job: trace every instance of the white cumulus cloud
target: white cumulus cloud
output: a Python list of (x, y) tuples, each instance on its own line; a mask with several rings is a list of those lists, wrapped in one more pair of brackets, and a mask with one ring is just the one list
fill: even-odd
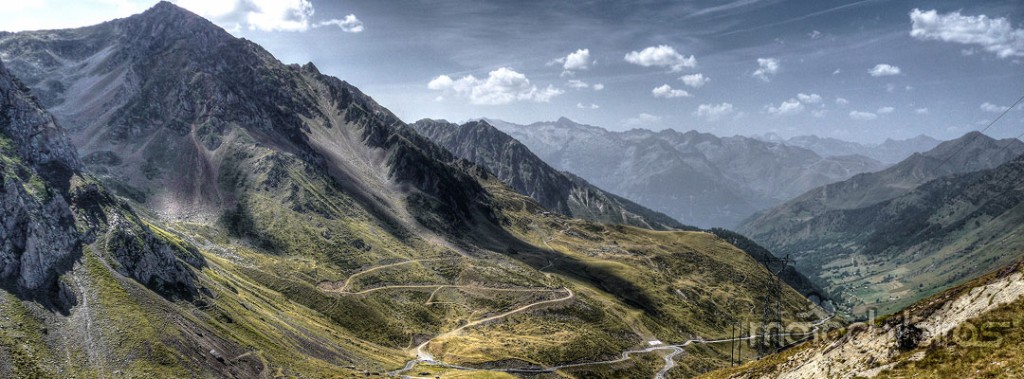
[(799, 93), (797, 96), (800, 102), (807, 104), (816, 104), (822, 102), (822, 97), (819, 95), (814, 93), (810, 94)]
[(897, 75), (901, 73), (900, 67), (887, 64), (878, 64), (867, 72), (874, 77), (888, 76)]
[(778, 59), (772, 58), (758, 58), (757, 61), (758, 65), (758, 69), (753, 72), (752, 76), (766, 82), (770, 81), (770, 77), (776, 74), (780, 68), (780, 63)]
[(919, 108), (915, 109), (915, 113), (921, 115), (926, 115), (930, 113), (929, 109), (926, 107), (921, 107), (923, 108)]
[(596, 91), (600, 91), (604, 89), (605, 87), (605, 85), (601, 83), (597, 83), (592, 86), (592, 89)]
[(890, 106), (887, 106), (877, 109), (876, 113), (879, 114), (889, 114), (894, 112), (895, 108)]
[(531, 83), (525, 75), (506, 67), (502, 67), (488, 73), (488, 77), (484, 79), (478, 79), (471, 74), (455, 80), (446, 75), (441, 75), (430, 81), (427, 85), (429, 89), (457, 95), (468, 99), (472, 104), (483, 105), (500, 105), (518, 101), (549, 102), (553, 97), (563, 94), (563, 90), (550, 86), (541, 89)]
[(778, 106), (769, 105), (766, 109), (770, 114), (782, 116), (786, 116), (795, 115), (801, 113), (805, 108), (803, 104), (799, 100), (795, 99), (790, 99), (783, 102)]
[(878, 117), (875, 113), (859, 111), (852, 111), (848, 114), (850, 118), (856, 120), (862, 120), (866, 121), (870, 120), (874, 120)]
[(673, 47), (666, 45), (648, 47), (640, 51), (633, 51), (626, 54), (624, 58), (627, 62), (645, 67), (662, 67), (667, 68), (674, 72), (680, 71), (684, 68), (689, 68), (696, 67), (696, 58), (692, 55), (686, 57), (677, 52)]
[(720, 104), (700, 104), (694, 114), (694, 115), (705, 118), (709, 121), (714, 121), (731, 114), (735, 112), (735, 107), (730, 103), (724, 102)]
[(578, 49), (578, 50), (566, 56), (563, 66), (564, 70), (583, 70), (588, 69), (592, 61), (591, 60), (589, 49)]
[(454, 87), (454, 82), (449, 76), (445, 75), (440, 75), (428, 83), (428, 89), (435, 90), (444, 90), (449, 89)]
[(846, 99), (841, 97), (837, 97), (834, 102), (838, 105), (848, 105), (849, 103), (850, 102)]
[(684, 90), (674, 89), (668, 84), (664, 84), (658, 87), (657, 87), (652, 90), (652, 95), (657, 98), (667, 98), (688, 97), (692, 96), (688, 92)]
[(596, 104), (589, 104), (589, 105), (581, 103), (577, 103), (577, 108), (584, 109), (590, 109), (594, 110), (595, 109), (599, 109), (599, 106)]
[(692, 74), (684, 75), (679, 78), (685, 85), (695, 88), (699, 88), (706, 84), (710, 81), (710, 78), (706, 77), (701, 73)]
[(914, 9), (909, 14), (912, 24), (910, 35), (920, 40), (935, 40), (970, 45), (976, 45), (1001, 58), (1016, 57), (1024, 56), (1024, 29), (1014, 28), (1013, 23), (1004, 17), (990, 18), (985, 15), (973, 16), (966, 16), (957, 11), (945, 14), (940, 14), (935, 10), (923, 11), (919, 9)]

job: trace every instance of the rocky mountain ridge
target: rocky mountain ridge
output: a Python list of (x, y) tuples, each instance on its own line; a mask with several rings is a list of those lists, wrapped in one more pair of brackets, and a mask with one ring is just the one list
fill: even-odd
[(663, 214), (648, 209), (589, 184), (585, 180), (569, 173), (557, 171), (541, 160), (522, 144), (483, 121), (475, 121), (460, 125), (434, 120), (421, 120), (411, 125), (413, 129), (460, 157), (488, 169), (512, 188), (536, 200), (550, 210), (569, 216), (601, 222), (623, 224), (656, 229), (691, 229)]

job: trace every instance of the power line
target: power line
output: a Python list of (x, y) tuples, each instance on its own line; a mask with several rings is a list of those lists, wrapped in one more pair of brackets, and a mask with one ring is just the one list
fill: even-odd
[[(758, 348), (758, 355), (763, 356), (777, 352), (782, 345), (782, 287), (780, 277), (790, 263), (790, 258), (787, 254), (785, 258), (770, 256), (762, 258), (762, 263), (771, 275), (768, 284), (765, 289), (763, 298), (761, 326)], [(781, 264), (777, 272), (772, 269), (773, 262)]]
[[(1024, 95), (1020, 95), (1022, 96), (1016, 100), (1013, 104), (1001, 113), (987, 125), (978, 132), (983, 133), (990, 128), (1003, 117), (1008, 115), (1007, 114), (1021, 103), (1021, 101), (1024, 101)], [(967, 148), (968, 143), (964, 143), (960, 145), (958, 149), (954, 152), (946, 157), (939, 166), (935, 168), (936, 172), (941, 168), (955, 156)], [(1011, 144), (1007, 142), (1007, 146), (1004, 146), (1004, 149), (1000, 150), (999, 153), (1002, 153), (1002, 150), (1006, 150), (1006, 148)], [(1020, 139), (1020, 136), (1016, 137)]]
[(1016, 141), (1022, 139), (1020, 138), (1024, 137), (1024, 132), (1021, 133), (1021, 134), (1007, 142), (997, 153), (996, 156), (997, 156), (1004, 151), (1011, 145)]

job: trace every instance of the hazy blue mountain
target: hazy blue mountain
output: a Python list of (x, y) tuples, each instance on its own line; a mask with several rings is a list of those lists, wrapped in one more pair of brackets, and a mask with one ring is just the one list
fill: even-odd
[(800, 136), (784, 139), (775, 135), (765, 135), (757, 137), (764, 140), (809, 149), (824, 157), (834, 156), (855, 155), (866, 156), (886, 164), (893, 164), (901, 161), (914, 153), (928, 151), (943, 142), (924, 135), (902, 140), (886, 139), (882, 144), (865, 144), (840, 140), (834, 138), (820, 137), (812, 135)]
[(579, 124), (563, 117), (557, 121), (520, 125), (494, 120), (488, 121), (524, 144), (545, 161), (558, 169), (576, 174), (600, 187), (673, 217), (684, 223), (705, 227), (719, 226), (732, 227), (759, 210), (779, 204), (814, 187), (848, 178), (858, 173), (874, 171), (884, 167), (880, 162), (861, 156), (844, 156), (824, 158), (807, 149), (738, 136), (725, 138), (693, 131), (683, 133), (672, 130), (654, 131), (639, 129), (622, 132), (613, 132), (597, 127)]

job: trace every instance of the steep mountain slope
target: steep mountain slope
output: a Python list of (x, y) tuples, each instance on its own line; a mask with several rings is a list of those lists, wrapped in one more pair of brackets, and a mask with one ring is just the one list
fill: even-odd
[[(68, 132), (88, 169), (140, 210), (127, 230), (64, 260), (78, 273), (65, 285), (84, 293), (66, 316), (40, 306), (69, 292), (60, 289), (37, 300), (15, 298), (18, 289), (5, 290), (0, 309), (14, 326), (0, 328), (0, 345), (8, 346), (16, 374), (33, 370), (48, 376), (258, 377), (263, 376), (348, 377), (403, 369), (443, 371), (475, 366), (505, 373), (518, 369), (548, 370), (547, 377), (645, 377), (667, 366), (653, 354), (682, 348), (663, 346), (622, 361), (613, 359), (656, 340), (678, 345), (697, 336), (724, 337), (728, 326), (754, 316), (754, 310), (779, 302), (786, 321), (817, 319), (813, 305), (740, 250), (711, 234), (604, 225), (548, 213), (530, 198), (518, 194), (484, 170), (437, 147), (353, 86), (320, 73), (313, 65), (284, 65), (254, 43), (233, 37), (210, 22), (168, 3), (161, 3), (142, 14), (80, 29), (14, 33), (0, 36), (0, 52), (11, 61), (12, 71), (39, 93), (58, 121), (73, 126)], [(724, 365), (726, 355), (719, 346), (692, 349), (671, 372), (691, 375)], [(42, 344), (27, 351), (16, 342), (26, 335)], [(777, 284), (781, 299), (765, 299), (760, 292)]]
[[(246, 199), (219, 180), (243, 172), (260, 172), (249, 164), (262, 164), (264, 172), (278, 166), (300, 165), (307, 169), (326, 169), (339, 178), (338, 185), (347, 186), (353, 198), (382, 217), (406, 217), (391, 213), (400, 208), (393, 203), (407, 195), (379, 178), (382, 171), (416, 189), (409, 199), (419, 203), (442, 202), (460, 212), (459, 216), (468, 216), (474, 203), (465, 201), (483, 196), (477, 184), (449, 167), (413, 164), (422, 159), (451, 160), (442, 149), (420, 142), (417, 135), (401, 125), (401, 121), (347, 83), (321, 75), (314, 66), (283, 66), (259, 46), (233, 37), (203, 19), (163, 3), (140, 16), (74, 30), (19, 33), (3, 39), (0, 44), (16, 75), (37, 80), (28, 84), (44, 95), (57, 118), (68, 123), (74, 142), (90, 166), (118, 190), (162, 214), (187, 218), (210, 218)], [(332, 127), (342, 122), (358, 126), (355, 131)], [(280, 151), (272, 156), (262, 156), (260, 150)], [(423, 170), (436, 169), (429, 179)]]
[[(80, 172), (81, 164), (63, 131), (0, 62), (0, 164), (4, 190), (2, 195), (3, 213), (0, 248), (3, 266), (0, 270), (0, 278), (13, 293), (32, 296), (49, 291), (60, 294), (59, 300), (74, 303), (74, 297), (66, 283), (58, 280), (82, 254), (83, 246), (102, 240), (118, 272), (168, 296), (192, 297), (196, 290), (193, 276), (177, 258), (190, 259), (195, 266), (202, 266), (201, 260), (192, 253), (178, 249), (159, 238), (143, 225), (135, 214)], [(73, 304), (58, 303), (49, 305), (68, 306)]]
[[(697, 230), (691, 227), (685, 227), (668, 217), (650, 210), (592, 186), (582, 179), (568, 172), (559, 172), (545, 163), (522, 144), (483, 121), (475, 121), (459, 125), (442, 121), (422, 120), (410, 125), (416, 130), (460, 157), (471, 161), (486, 168), (518, 192), (529, 196), (548, 208), (569, 216), (601, 222), (639, 226), (649, 228), (669, 228)], [(724, 229), (711, 229), (710, 232), (738, 247), (759, 262), (769, 265), (775, 257), (767, 250), (741, 235)], [(823, 295), (821, 290), (813, 285), (807, 278), (789, 266), (780, 275), (783, 280), (802, 294), (819, 298)]]
[(784, 267), (781, 262), (785, 257), (780, 258), (748, 238), (730, 230), (719, 228), (714, 228), (707, 231), (742, 250), (766, 267), (776, 273), (778, 277), (797, 291), (817, 303), (827, 302), (825, 306), (831, 306), (831, 298), (821, 288), (800, 272), (788, 261)]
[[(176, 309), (176, 304), (193, 309), (212, 293), (210, 284), (195, 273), (211, 267), (195, 249), (140, 218), (124, 203), (118, 200), (92, 178), (80, 172), (81, 164), (63, 131), (0, 63), (0, 180), (3, 184), (0, 259), (0, 376), (11, 378), (134, 375), (183, 376), (250, 376), (259, 374), (259, 361), (239, 356), (230, 366), (209, 363), (217, 361), (206, 352), (210, 350), (239, 355), (245, 348), (240, 340), (209, 335), (214, 326)], [(318, 342), (307, 339), (308, 346), (323, 346)], [(294, 323), (302, 331), (306, 324)], [(324, 356), (335, 354), (325, 349)]]
[(895, 164), (907, 158), (915, 153), (924, 152), (932, 149), (939, 145), (942, 141), (923, 135), (908, 139), (902, 140), (886, 139), (883, 143), (875, 145), (844, 141), (832, 138), (825, 138), (811, 135), (794, 137), (787, 139), (772, 139), (771, 141), (812, 150), (819, 155), (827, 157), (832, 156), (857, 155), (865, 156), (887, 164)]
[(1024, 143), (1014, 139), (996, 140), (977, 132), (971, 132), (958, 139), (945, 142), (925, 153), (913, 155), (900, 163), (881, 171), (857, 175), (845, 181), (833, 183), (809, 191), (773, 209), (764, 211), (745, 221), (738, 230), (773, 249), (782, 246), (787, 237), (771, 232), (775, 228), (787, 228), (796, 223), (803, 223), (827, 211), (837, 209), (853, 209), (873, 205), (909, 192), (921, 184), (943, 176), (993, 168), (1024, 153)]
[(682, 229), (687, 227), (665, 215), (648, 209), (591, 185), (584, 180), (571, 174), (557, 171), (532, 153), (522, 144), (483, 121), (475, 121), (460, 125), (434, 120), (421, 120), (409, 126), (421, 134), (460, 157), (487, 169), (516, 191), (529, 196), (551, 210), (568, 216), (608, 223), (631, 225), (656, 229)]
[(892, 317), (868, 323), (857, 323), (840, 332), (831, 333), (783, 352), (742, 366), (709, 373), (700, 378), (806, 378), (821, 377), (824, 373), (832, 378), (1010, 378), (1024, 376), (1024, 334), (1018, 326), (1024, 321), (1024, 273), (1020, 262), (916, 303)]
[(816, 186), (845, 179), (857, 173), (881, 169), (881, 164), (865, 157), (822, 158), (809, 150), (739, 136), (722, 138), (694, 131), (682, 133), (671, 130), (656, 132), (640, 129), (623, 132), (611, 132), (601, 128), (577, 124), (563, 117), (555, 122), (519, 125), (493, 120), (488, 121), (524, 144), (537, 155), (557, 169), (575, 173), (600, 187), (675, 218), (683, 223), (706, 227), (718, 226), (732, 227), (758, 210), (773, 206)]
[[(869, 194), (905, 192), (901, 195), (856, 208), (829, 207), (829, 205), (851, 203), (848, 199), (804, 196), (744, 226), (750, 236), (780, 254), (793, 254), (797, 267), (830, 288), (858, 312), (870, 307), (892, 311), (973, 275), (1008, 262), (1021, 241), (1016, 238), (1024, 208), (1020, 207), (1024, 174), (1020, 157), (993, 169), (942, 177), (905, 191), (895, 186), (883, 192), (864, 187), (862, 183), (887, 183), (883, 178), (905, 178), (904, 183), (926, 177), (937, 168), (944, 172), (956, 169), (955, 158), (948, 160), (947, 167), (938, 167), (940, 154), (956, 150), (941, 150), (913, 157), (891, 169), (876, 174), (879, 178), (856, 177), (847, 182), (826, 186), (821, 193), (856, 194), (852, 197), (859, 205)], [(990, 148), (973, 154), (976, 160), (964, 159), (960, 168), (989, 164), (1022, 147), (1013, 147), (1020, 142), (991, 140), (984, 143)], [(968, 135), (963, 142), (982, 141), (988, 137)], [(918, 176), (898, 176), (909, 171)], [(827, 199), (832, 202), (812, 202), (819, 199)], [(832, 188), (853, 189), (844, 192)]]

